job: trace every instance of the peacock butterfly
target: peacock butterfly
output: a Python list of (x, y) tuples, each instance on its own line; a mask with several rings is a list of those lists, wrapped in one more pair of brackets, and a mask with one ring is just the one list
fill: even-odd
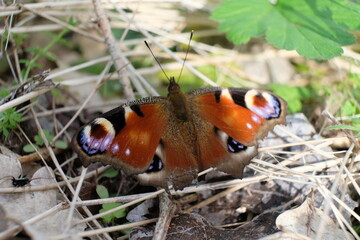
[(171, 185), (176, 189), (181, 189), (190, 184), (196, 179), (198, 172), (212, 167), (237, 177), (242, 177), (243, 169), (257, 153), (257, 140), (262, 139), (277, 124), (285, 124), (285, 119), (287, 104), (283, 99), (269, 92), (253, 89), (218, 87), (198, 89), (186, 94), (182, 93), (178, 84), (172, 76), (169, 81), (167, 97), (148, 97), (126, 103), (110, 111), (103, 114), (87, 124), (73, 137), (72, 146), (82, 160), (85, 166), (97, 161), (123, 169), (127, 174), (136, 175), (142, 184), (160, 186), (167, 189)]

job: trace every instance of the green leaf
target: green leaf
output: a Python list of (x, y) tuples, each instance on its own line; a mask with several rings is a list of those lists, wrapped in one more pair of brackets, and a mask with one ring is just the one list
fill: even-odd
[[(117, 218), (121, 218), (126, 216), (126, 209), (121, 209), (111, 213), (110, 213), (102, 217), (104, 221), (104, 222), (108, 223), (111, 222), (112, 219)], [(121, 203), (107, 203), (102, 205), (102, 209), (100, 209), (100, 213), (113, 209), (122, 205)]]
[(349, 125), (337, 125), (335, 126), (331, 126), (326, 128), (329, 129), (346, 129), (354, 131), (360, 132), (360, 127), (353, 126)]
[(48, 130), (43, 130), (44, 132), (44, 134), (48, 142), (51, 142), (54, 137)]
[(33, 46), (35, 47), (29, 47), (24, 50), (27, 52), (38, 52), (42, 50), (42, 48), (38, 46)]
[(356, 114), (357, 112), (357, 107), (355, 103), (354, 103), (350, 100), (346, 100), (342, 106), (340, 110), (341, 110), (341, 116), (351, 116)]
[(117, 176), (118, 176), (119, 172), (119, 170), (112, 168), (107, 169), (104, 173), (103, 173), (99, 176), (102, 177), (113, 178)]
[(67, 149), (68, 148), (68, 144), (64, 141), (60, 140), (56, 140), (58, 141), (55, 141), (54, 146), (55, 144), (55, 147), (62, 149)]
[(20, 63), (28, 65), (30, 62), (29, 60), (25, 59), (20, 59), (19, 61)]
[(44, 142), (41, 136), (37, 135), (34, 136), (35, 144), (38, 145), (40, 147), (44, 145)]
[(55, 62), (56, 62), (57, 58), (53, 56), (48, 54), (47, 54), (42, 55), (50, 61)]
[(9, 130), (8, 132), (7, 128), (3, 127), (1, 130), (3, 133), (6, 138), (9, 134)]
[(302, 108), (302, 100), (310, 98), (312, 96), (310, 90), (304, 87), (293, 87), (285, 85), (277, 84), (270, 84), (269, 87), (274, 93), (280, 96), (286, 100), (288, 104), (288, 108), (291, 113), (301, 112)]
[(4, 98), (10, 94), (10, 90), (7, 88), (2, 88), (0, 91), (0, 98)]
[(109, 196), (109, 194), (107, 188), (102, 185), (97, 185), (96, 187), (96, 191), (100, 198), (108, 198)]
[(353, 124), (360, 124), (360, 119), (358, 118), (352, 118), (351, 121)]
[(360, 30), (360, 5), (344, 0), (278, 0), (276, 4), (272, 4), (269, 0), (254, 0), (250, 1), (226, 0), (212, 13), (212, 18), (220, 22), (220, 30), (227, 32), (227, 37), (236, 44), (245, 43), (251, 38), (265, 35), (268, 42), (281, 49), (294, 50), (305, 57), (312, 58), (328, 59), (342, 54), (342, 46), (354, 43), (355, 37), (347, 31), (352, 30)]
[(99, 93), (105, 98), (109, 98), (113, 97), (120, 94), (118, 93), (121, 93), (122, 87), (119, 80), (107, 80), (99, 89)]
[(0, 113), (0, 132), (4, 132), (2, 133), (6, 136), (8, 136), (9, 132), (8, 129), (16, 129), (17, 127), (17, 123), (21, 122), (22, 120), (22, 115), (21, 113), (17, 113), (15, 108), (11, 108), (6, 110), (5, 111)]
[(27, 153), (31, 153), (36, 151), (36, 150), (32, 145), (28, 144), (27, 144), (23, 146), (23, 151)]
[[(106, 223), (110, 223), (113, 218), (113, 216), (111, 212), (110, 214), (109, 214), (102, 216), (103, 221)], [(106, 211), (106, 210), (102, 208), (102, 209), (99, 210), (99, 213), (102, 213)]]

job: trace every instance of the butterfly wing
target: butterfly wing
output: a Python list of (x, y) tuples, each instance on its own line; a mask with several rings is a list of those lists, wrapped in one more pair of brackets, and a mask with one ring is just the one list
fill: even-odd
[(160, 97), (148, 97), (125, 104), (106, 113), (100, 116), (84, 126), (73, 139), (73, 147), (86, 166), (92, 162), (100, 161), (104, 164), (109, 164), (117, 168), (122, 168), (129, 174), (136, 174), (146, 172), (151, 166), (156, 149), (159, 144), (161, 135), (165, 127), (167, 120), (167, 115), (163, 108), (167, 99)]
[(206, 130), (209, 134), (199, 141), (199, 145), (201, 156), (200, 160), (202, 164), (207, 167), (211, 166), (216, 167), (220, 170), (241, 177), (243, 169), (257, 153), (257, 139), (262, 139), (277, 124), (285, 124), (286, 108), (287, 106), (285, 101), (279, 97), (265, 91), (251, 89), (233, 88), (221, 88), (215, 88), (199, 89), (190, 93), (192, 105), (194, 109), (195, 114), (213, 125), (214, 131)]

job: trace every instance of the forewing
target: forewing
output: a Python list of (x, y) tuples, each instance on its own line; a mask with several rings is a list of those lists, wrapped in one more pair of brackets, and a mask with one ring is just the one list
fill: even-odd
[(157, 97), (151, 97), (132, 102), (125, 104), (102, 115), (92, 121), (83, 127), (73, 139), (73, 147), (79, 155), (85, 166), (92, 162), (99, 161), (105, 164), (109, 164), (117, 168), (121, 168), (130, 174), (137, 174), (146, 171), (149, 167), (153, 159), (156, 149), (159, 144), (161, 135), (164, 129), (167, 119), (166, 111), (164, 106), (165, 98)]

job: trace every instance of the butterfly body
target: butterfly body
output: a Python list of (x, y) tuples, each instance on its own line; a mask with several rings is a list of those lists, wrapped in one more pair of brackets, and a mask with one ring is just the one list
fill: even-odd
[(197, 173), (210, 167), (215, 167), (220, 170), (238, 177), (242, 176), (243, 169), (257, 153), (257, 140), (263, 138), (276, 124), (285, 123), (286, 102), (273, 94), (263, 91), (248, 89), (219, 87), (199, 89), (186, 94), (182, 93), (178, 84), (171, 77), (167, 97), (149, 97), (127, 103), (102, 115), (83, 127), (73, 139), (73, 146), (85, 165), (97, 161), (122, 169), (129, 174), (136, 174), (142, 183), (159, 186), (166, 188), (171, 184), (176, 189), (180, 189), (188, 185), (196, 179)]

